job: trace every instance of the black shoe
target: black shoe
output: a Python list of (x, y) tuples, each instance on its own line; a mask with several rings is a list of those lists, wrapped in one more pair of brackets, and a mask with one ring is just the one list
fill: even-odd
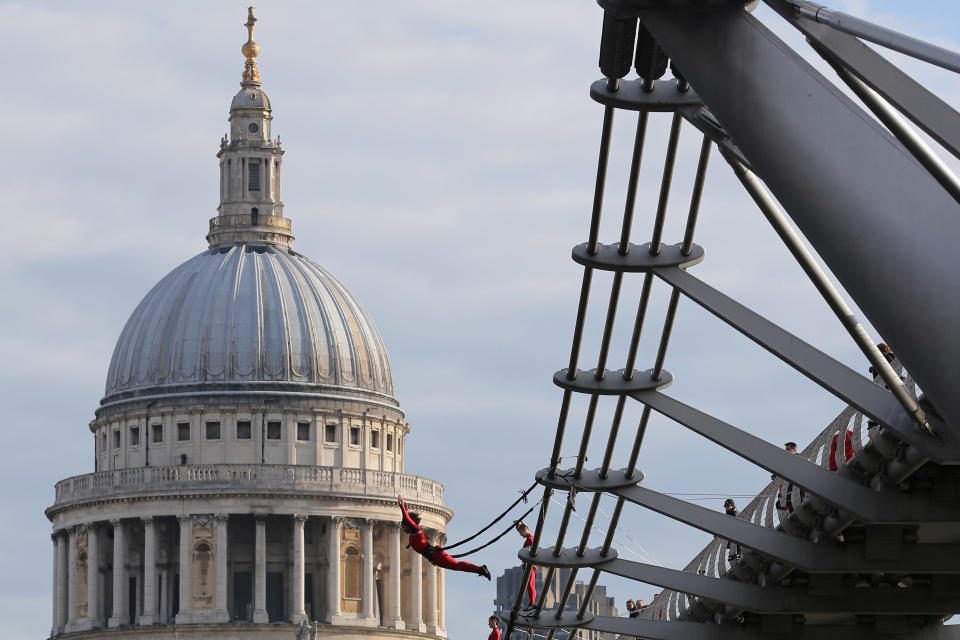
[(480, 567), (480, 571), (479, 575), (486, 578), (489, 582), (491, 579), (491, 575), (486, 565), (483, 565)]

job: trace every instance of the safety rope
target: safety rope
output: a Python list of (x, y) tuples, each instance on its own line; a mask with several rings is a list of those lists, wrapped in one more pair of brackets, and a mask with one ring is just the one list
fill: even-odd
[(520, 522), (535, 509), (537, 505), (535, 505), (529, 509), (519, 518), (514, 521), (504, 529), (505, 530), (488, 542), (480, 546), (465, 552), (458, 554), (451, 554), (451, 557), (458, 558), (472, 554), (485, 548), (493, 544), (502, 538), (517, 526), (516, 525)]
[(469, 537), (455, 543), (443, 546), (442, 550), (448, 550), (462, 545), (478, 537), (492, 527), (504, 517), (515, 507), (521, 502), (527, 502), (527, 495), (539, 484), (535, 481), (526, 491), (522, 492), (522, 495), (502, 513), (495, 519), (476, 533)]

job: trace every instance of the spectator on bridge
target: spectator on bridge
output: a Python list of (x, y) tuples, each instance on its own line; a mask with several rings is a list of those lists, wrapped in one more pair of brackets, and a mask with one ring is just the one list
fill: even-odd
[[(777, 489), (776, 507), (779, 509), (784, 509), (789, 513), (793, 512), (792, 498), (793, 484), (788, 482), (785, 493), (783, 490), (783, 481), (781, 481)], [(795, 455), (799, 454), (798, 453), (797, 443), (788, 440), (784, 445), (786, 451)]]
[[(732, 543), (728, 539), (726, 548), (728, 552), (728, 560), (738, 559), (742, 557), (741, 548), (739, 543)], [(727, 498), (724, 502), (724, 509), (727, 516), (738, 517), (738, 512), (734, 500), (731, 498)], [(735, 554), (731, 549), (732, 544), (736, 549)]]
[(498, 625), (499, 621), (498, 617), (495, 615), (491, 615), (488, 620), (488, 625), (491, 630), (487, 640), (500, 640), (501, 636), (501, 632)]
[[(839, 432), (833, 435), (829, 452), (829, 457), (828, 466), (831, 471), (837, 471), (838, 467), (836, 462), (837, 444), (839, 436)], [(845, 462), (854, 457), (854, 452), (852, 442), (853, 431), (847, 428), (845, 437), (844, 450)]]
[(630, 617), (639, 617), (642, 610), (646, 606), (645, 602), (641, 599), (637, 599), (635, 605), (636, 615)]
[(640, 614), (640, 608), (636, 606), (634, 600), (627, 600), (625, 605), (629, 618), (637, 618)]
[[(892, 364), (895, 361), (896, 357), (889, 346), (884, 343), (878, 343), (877, 348), (887, 361), (887, 362)], [(869, 371), (872, 378), (878, 384), (883, 384), (878, 371), (872, 366), (870, 366)], [(869, 418), (867, 422), (868, 428), (868, 435), (872, 435), (871, 429), (879, 427), (879, 423)], [(885, 384), (884, 384), (885, 388), (890, 388)], [(899, 377), (903, 380), (903, 376)]]
[[(884, 343), (880, 343), (876, 346), (887, 362), (892, 364), (896, 358), (890, 347)], [(879, 377), (879, 372), (872, 366), (870, 366), (869, 371), (872, 377), (876, 382)]]

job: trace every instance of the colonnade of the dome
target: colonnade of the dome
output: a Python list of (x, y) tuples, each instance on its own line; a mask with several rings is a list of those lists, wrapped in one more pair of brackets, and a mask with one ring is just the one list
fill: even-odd
[[(52, 636), (101, 628), (137, 628), (194, 625), (319, 621), (326, 624), (416, 631), (445, 636), (443, 574), (406, 546), (398, 521), (324, 513), (277, 513), (217, 511), (153, 516), (140, 504), (136, 516), (94, 520), (99, 509), (83, 509), (92, 519), (77, 513), (70, 519), (78, 523), (53, 529), (54, 581)], [(442, 544), (444, 534), (434, 531), (432, 543)]]

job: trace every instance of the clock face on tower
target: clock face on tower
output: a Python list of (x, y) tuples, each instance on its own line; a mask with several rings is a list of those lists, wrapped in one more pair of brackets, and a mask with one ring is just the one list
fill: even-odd
[(259, 130), (259, 126), (255, 123), (250, 123), (248, 126), (248, 130), (252, 133), (257, 133)]

